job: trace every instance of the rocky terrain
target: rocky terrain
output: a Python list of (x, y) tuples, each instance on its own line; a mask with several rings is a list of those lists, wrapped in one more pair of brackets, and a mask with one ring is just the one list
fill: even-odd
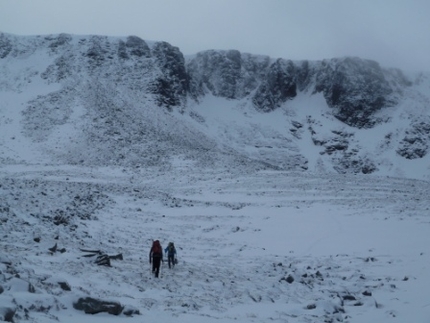
[[(428, 236), (429, 184), (425, 181), (333, 174), (321, 176), (275, 171), (245, 172), (241, 171), (181, 169), (161, 173), (155, 168), (139, 169), (30, 166), (2, 167), (0, 190), (0, 290), (0, 319), (9, 322), (137, 322), (144, 320), (219, 322), (390, 322), (412, 318), (419, 323), (430, 317), (427, 294), (430, 283), (428, 276)], [(179, 264), (171, 270), (163, 263), (160, 279), (151, 275), (148, 257), (151, 240), (160, 239), (164, 248), (170, 240), (178, 247)]]
[[(0, 119), (2, 133), (11, 133), (0, 141), (1, 151), (16, 150), (17, 143), (13, 131), (22, 132), (36, 152), (34, 159), (51, 156), (65, 164), (98, 165), (164, 165), (171, 168), (172, 157), (191, 160), (204, 167), (223, 160), (232, 167), (247, 165), (252, 169), (261, 168), (389, 175), (422, 178), (428, 177), (428, 167), (416, 167), (416, 162), (429, 165), (428, 155), (430, 122), (429, 109), (430, 78), (426, 74), (408, 75), (397, 69), (382, 67), (376, 62), (354, 57), (334, 58), (321, 61), (294, 61), (242, 53), (236, 50), (224, 51), (209, 50), (185, 58), (178, 48), (165, 42), (147, 42), (135, 36), (120, 38), (101, 36), (78, 36), (65, 34), (27, 37), (4, 34), (0, 36), (0, 92), (3, 98), (0, 108), (4, 116), (13, 110), (17, 118)], [(2, 153), (0, 160), (9, 164), (10, 154)], [(67, 139), (61, 134), (71, 129), (73, 134)], [(21, 160), (23, 154), (17, 151), (13, 160)], [(413, 164), (414, 172), (408, 171)]]

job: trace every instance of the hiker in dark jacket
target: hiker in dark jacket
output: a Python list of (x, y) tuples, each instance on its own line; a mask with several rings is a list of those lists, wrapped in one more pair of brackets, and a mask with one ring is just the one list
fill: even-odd
[(163, 260), (163, 250), (159, 241), (160, 240), (155, 240), (150, 250), (149, 257), (149, 261), (151, 265), (152, 262), (152, 271), (155, 275), (155, 277), (159, 277), (160, 265)]
[(169, 242), (168, 246), (165, 248), (165, 252), (166, 254), (167, 252), (168, 262), (169, 269), (175, 265), (175, 260), (176, 250), (173, 242)]

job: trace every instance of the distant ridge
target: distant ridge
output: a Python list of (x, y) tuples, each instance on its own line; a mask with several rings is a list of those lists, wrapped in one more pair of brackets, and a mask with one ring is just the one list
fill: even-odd
[(233, 169), (264, 169), (385, 175), (428, 179), (430, 132), (430, 76), (425, 74), (410, 76), (397, 69), (384, 69), (376, 62), (355, 57), (336, 58), (319, 61), (295, 61), (233, 51), (206, 50), (186, 59), (179, 49), (166, 42), (148, 42), (138, 37), (79, 36), (66, 34), (38, 36), (18, 36), (0, 33), (0, 93), (2, 97), (0, 127), (0, 161), (4, 164), (46, 162), (62, 164), (96, 166), (121, 165), (125, 167), (174, 167), (177, 158), (193, 163), (197, 167), (225, 167)]

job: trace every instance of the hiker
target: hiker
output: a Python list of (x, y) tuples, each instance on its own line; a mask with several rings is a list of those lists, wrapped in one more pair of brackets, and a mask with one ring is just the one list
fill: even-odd
[(173, 242), (169, 242), (168, 246), (166, 247), (165, 252), (167, 255), (168, 259), (168, 263), (169, 269), (175, 266), (176, 260), (175, 261), (176, 250)]
[(159, 277), (160, 265), (163, 260), (163, 250), (162, 248), (159, 240), (154, 240), (149, 255), (149, 261), (151, 265), (152, 263), (152, 273), (154, 273), (157, 278)]

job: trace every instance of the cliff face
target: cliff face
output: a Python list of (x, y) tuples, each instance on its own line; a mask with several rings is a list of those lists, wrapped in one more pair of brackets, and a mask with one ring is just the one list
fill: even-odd
[(143, 40), (135, 36), (130, 36), (125, 39), (102, 36), (87, 36), (79, 37), (65, 34), (33, 37), (19, 37), (1, 34), (0, 39), (0, 58), (5, 59), (22, 59), (37, 53), (46, 53), (49, 59), (49, 64), (44, 70), (40, 70), (40, 66), (35, 66), (41, 77), (49, 83), (63, 83), (73, 78), (79, 82), (85, 82), (89, 78), (93, 78), (101, 82), (109, 82), (115, 85), (122, 85), (132, 90), (141, 91), (155, 94), (159, 105), (173, 106), (183, 104), (188, 91), (188, 76), (185, 70), (184, 58), (179, 49), (165, 42), (157, 42), (152, 44), (152, 48)]
[[(45, 48), (51, 57), (56, 56), (53, 61), (40, 76), (50, 82), (58, 82), (70, 77), (76, 72), (83, 72), (94, 78), (112, 78), (116, 83), (121, 82), (129, 88), (148, 92), (156, 95), (158, 105), (170, 107), (184, 105), (187, 97), (198, 99), (209, 93), (215, 96), (231, 99), (240, 99), (250, 97), (256, 109), (263, 112), (270, 112), (296, 96), (298, 91), (309, 91), (313, 93), (323, 93), (327, 105), (333, 109), (333, 115), (341, 121), (353, 127), (371, 127), (378, 121), (373, 119), (375, 112), (398, 103), (395, 95), (399, 88), (406, 87), (410, 84), (400, 71), (384, 70), (374, 61), (350, 57), (313, 62), (303, 61), (295, 62), (284, 59), (273, 60), (266, 56), (243, 54), (236, 50), (222, 51), (211, 50), (199, 53), (185, 64), (185, 59), (179, 49), (165, 42), (155, 42), (151, 49), (145, 41), (135, 36), (120, 39), (98, 36), (82, 37), (76, 42), (72, 36), (66, 34), (33, 38), (24, 43), (19, 38), (2, 34), (0, 38), (0, 58), (4, 59), (9, 56), (17, 59), (23, 55), (29, 55), (38, 49)], [(115, 71), (115, 76), (106, 71)]]
[(270, 58), (243, 54), (236, 50), (222, 51), (209, 50), (204, 52), (199, 53), (187, 63), (187, 70), (190, 77), (190, 93), (192, 97), (197, 99), (208, 93), (229, 99), (241, 99), (249, 95), (257, 88), (264, 78), (270, 62)]
[(192, 84), (191, 92), (193, 97), (205, 96), (205, 87), (212, 95), (233, 99), (240, 99), (246, 96), (251, 96), (256, 109), (263, 112), (270, 112), (279, 107), (287, 101), (296, 97), (298, 91), (309, 91), (313, 93), (323, 93), (327, 105), (332, 108), (333, 115), (341, 121), (353, 127), (366, 128), (372, 127), (378, 121), (373, 118), (374, 114), (385, 107), (389, 107), (397, 104), (395, 92), (400, 88), (410, 85), (400, 71), (384, 70), (374, 61), (348, 57), (340, 59), (325, 60), (320, 62), (310, 62), (306, 61), (294, 62), (290, 60), (280, 59), (273, 61), (268, 57), (255, 56), (247, 54), (241, 54), (237, 51), (208, 51), (199, 54), (189, 62), (187, 66)]
[[(135, 36), (123, 37), (56, 35), (23, 37), (0, 33), (0, 92), (12, 98), (0, 106), (5, 113), (20, 105), (20, 119), (14, 121), (29, 142), (43, 144), (45, 151), (67, 163), (137, 165), (168, 165), (172, 155), (180, 155), (210, 165), (224, 158), (243, 164), (255, 163), (278, 169), (325, 169), (330, 168), (338, 172), (371, 173), (395, 167), (389, 155), (405, 160), (428, 158), (430, 137), (429, 78), (424, 74), (414, 78), (407, 77), (399, 70), (382, 68), (377, 62), (353, 57), (336, 58), (319, 61), (293, 61), (243, 53), (235, 50), (223, 51), (210, 50), (185, 58), (178, 48), (164, 42), (147, 42)], [(205, 103), (208, 98), (214, 98), (233, 108), (225, 113), (241, 110), (243, 114), (240, 121), (234, 121), (226, 114), (224, 122), (213, 127), (206, 110), (214, 108)], [(301, 147), (309, 144), (319, 157), (315, 161)], [(372, 142), (363, 141), (364, 134), (374, 133), (376, 129), (382, 129)], [(284, 125), (274, 130), (272, 124), (280, 122), (280, 112)], [(69, 140), (59, 133), (72, 129)], [(11, 144), (3, 139), (7, 148)], [(311, 103), (319, 97), (323, 100)], [(268, 124), (260, 123), (268, 118)]]
[(388, 80), (389, 77), (388, 72), (383, 70), (376, 62), (354, 58), (346, 58), (344, 59), (336, 59), (329, 61), (323, 61), (316, 72), (316, 78), (315, 91), (323, 93), (327, 103), (333, 110), (334, 115), (341, 121), (353, 127), (372, 127), (376, 121), (372, 117), (379, 110), (397, 103), (391, 95), (393, 90)]

